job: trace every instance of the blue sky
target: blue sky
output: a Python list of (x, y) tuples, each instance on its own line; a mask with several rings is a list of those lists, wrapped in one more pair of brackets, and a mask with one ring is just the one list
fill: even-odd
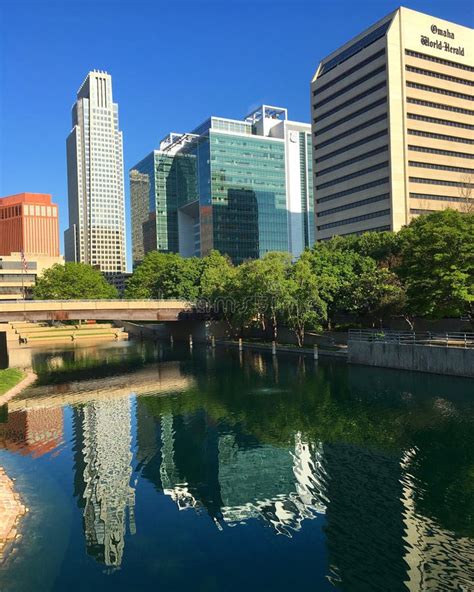
[[(156, 146), (159, 140), (170, 131), (189, 131), (211, 114), (240, 118), (256, 105), (264, 103), (288, 107), (290, 119), (309, 121), (309, 82), (320, 59), (399, 5), (392, 1), (330, 0), (326, 2), (289, 0), (197, 0), (182, 2), (178, 0), (123, 1), (99, 0), (32, 2), (0, 0), (0, 196), (26, 191), (51, 193), (60, 207), (61, 233), (67, 226), (67, 189), (65, 143), (71, 124), (71, 108), (78, 88), (90, 69), (107, 70), (113, 77), (114, 100), (119, 103), (120, 122), (124, 135), (125, 180), (128, 204), (128, 169)], [(472, 27), (474, 20), (474, 9), (468, 0), (413, 0), (405, 6)]]

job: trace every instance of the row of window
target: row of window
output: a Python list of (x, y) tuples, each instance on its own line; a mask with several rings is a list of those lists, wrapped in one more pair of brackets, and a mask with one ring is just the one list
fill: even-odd
[(409, 161), (408, 165), (416, 167), (433, 169), (454, 172), (458, 172), (466, 174), (470, 174), (474, 173), (474, 169), (470, 168), (462, 167), (451, 166), (436, 164), (428, 163), (413, 161)]
[(384, 194), (380, 195), (347, 204), (329, 209), (321, 212), (317, 214), (318, 218), (325, 216), (342, 211), (381, 201), (389, 199), (390, 195), (388, 192)]
[(387, 116), (386, 114), (382, 114), (350, 129), (335, 136), (318, 144), (313, 145), (316, 151), (339, 140), (353, 134), (381, 121), (386, 120)]
[(385, 177), (378, 180), (367, 183), (345, 190), (338, 192), (334, 194), (317, 199), (315, 203), (322, 203), (333, 200), (338, 198), (343, 197), (378, 186), (382, 185), (389, 182), (389, 177)]
[(325, 98), (313, 104), (315, 109), (319, 108), (344, 94), (370, 79), (374, 77), (378, 74), (386, 70), (385, 64), (383, 65), (353, 82), (341, 88), (341, 89)]
[(410, 192), (409, 197), (413, 199), (430, 200), (442, 201), (457, 202), (461, 203), (466, 201), (466, 197), (456, 197), (440, 195), (420, 193)]
[(440, 109), (463, 114), (470, 115), (474, 115), (474, 110), (471, 110), (453, 106), (419, 99), (411, 98), (407, 98), (407, 103), (415, 104), (432, 108)]
[[(386, 84), (385, 79), (384, 81), (357, 95), (350, 99), (327, 111), (322, 114), (317, 116), (317, 120), (318, 122), (349, 106), (382, 88), (385, 88)], [(316, 105), (313, 106), (316, 107)]]
[(379, 154), (388, 150), (388, 146), (386, 145), (350, 159), (344, 161), (336, 165), (331, 166), (321, 170), (315, 173), (315, 176), (318, 177), (338, 169), (345, 167), (349, 165), (371, 157)]
[[(315, 135), (322, 134), (342, 124), (353, 119), (362, 114), (365, 114), (369, 111), (381, 105), (385, 105), (387, 100), (385, 96), (383, 98), (373, 102), (367, 106), (357, 110), (349, 114), (333, 123), (322, 128), (315, 133)], [(315, 123), (318, 118), (314, 118)]]
[(317, 230), (323, 230), (340, 226), (354, 223), (363, 221), (369, 219), (385, 216), (390, 214), (390, 209), (386, 209), (374, 212), (363, 215), (334, 222), (317, 226)]
[(445, 150), (432, 148), (428, 147), (424, 147), (412, 145), (408, 145), (408, 149), (414, 151), (426, 153), (437, 154), (441, 155), (459, 158), (474, 159), (474, 155), (472, 154), (461, 152)]
[(472, 81), (461, 78), (432, 71), (407, 65), (406, 66), (406, 70), (410, 72), (428, 76), (437, 78), (453, 82), (470, 86), (474, 86), (474, 82)]
[(388, 161), (386, 161), (375, 165), (371, 166), (356, 172), (343, 176), (331, 181), (316, 186), (316, 190), (321, 190), (326, 188), (349, 180), (379, 170), (388, 166)]
[(418, 114), (408, 113), (407, 116), (410, 119), (418, 120), (436, 124), (457, 127), (472, 130), (474, 129), (474, 125), (469, 124), (465, 123), (448, 120), (432, 117), (420, 115)]
[(468, 144), (474, 144), (474, 140), (472, 139), (458, 137), (442, 134), (422, 131), (418, 130), (408, 129), (408, 134), (424, 137), (446, 141), (458, 142)]
[(376, 139), (387, 135), (388, 131), (387, 129), (381, 131), (366, 137), (362, 139), (347, 145), (323, 156), (315, 159), (315, 163), (317, 164), (331, 158), (355, 148), (356, 148)]
[(385, 54), (385, 49), (382, 49), (344, 72), (344, 73), (332, 79), (331, 82), (319, 87), (313, 91), (313, 96), (323, 92), (334, 85), (338, 82), (345, 79), (352, 74), (378, 58)]
[(460, 69), (467, 71), (474, 72), (474, 67), (468, 65), (455, 62), (441, 58), (433, 56), (412, 50), (406, 49), (405, 54), (415, 58), (422, 59), (436, 63), (437, 63)]
[(449, 90), (422, 84), (411, 82), (407, 82), (407, 87), (430, 92), (441, 94), (458, 98), (465, 100), (474, 101), (474, 96)]
[(409, 182), (428, 184), (456, 187), (470, 188), (474, 188), (474, 183), (467, 183), (450, 181), (433, 179), (422, 178), (416, 177), (409, 177)]

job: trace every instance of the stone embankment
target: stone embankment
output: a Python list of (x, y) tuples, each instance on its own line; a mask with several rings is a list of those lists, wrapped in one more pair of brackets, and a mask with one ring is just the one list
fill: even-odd
[(0, 564), (4, 561), (10, 546), (18, 537), (18, 526), (20, 521), (28, 510), (22, 502), (19, 495), (15, 490), (14, 483), (7, 475), (2, 467), (0, 467)]

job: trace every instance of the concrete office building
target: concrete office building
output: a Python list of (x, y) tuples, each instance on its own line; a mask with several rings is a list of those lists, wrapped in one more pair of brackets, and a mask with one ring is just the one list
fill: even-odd
[(64, 264), (64, 258), (61, 256), (37, 255), (26, 255), (22, 256), (21, 252), (12, 252), (8, 255), (0, 255), (0, 300), (14, 300), (32, 297), (32, 291), (36, 283), (36, 279), (47, 269), (56, 264)]
[(399, 8), (322, 60), (311, 83), (312, 123), (314, 154), (314, 189), (317, 239), (372, 230), (398, 230), (415, 216), (449, 207), (464, 209), (473, 189), (474, 127), (474, 49), (472, 29), (404, 8)]
[(112, 78), (107, 72), (93, 71), (88, 74), (77, 94), (77, 99), (72, 111), (72, 122), (73, 128), (67, 139), (68, 190), (69, 212), (69, 227), (65, 234), (65, 253), (67, 261), (84, 262), (98, 267), (103, 272), (107, 274), (126, 271), (123, 157), (122, 133), (119, 129), (118, 105), (113, 102), (112, 89)]
[(251, 258), (257, 258), (269, 251), (289, 251), (295, 258), (314, 241), (314, 222), (312, 184), (312, 154), (310, 125), (289, 121), (286, 109), (264, 105), (241, 120), (211, 117), (190, 134), (171, 134), (162, 141), (159, 147), (130, 170), (130, 181), (132, 216), (132, 245), (134, 265), (149, 251), (178, 252), (185, 256), (205, 256), (212, 248), (229, 255), (235, 263)]

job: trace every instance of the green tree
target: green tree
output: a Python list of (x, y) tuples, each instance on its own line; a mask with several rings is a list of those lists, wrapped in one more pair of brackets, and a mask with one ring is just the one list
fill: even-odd
[(327, 319), (327, 304), (320, 294), (320, 282), (312, 269), (310, 257), (309, 253), (303, 253), (299, 260), (292, 266), (289, 279), (287, 283), (288, 294), (285, 315), (285, 319), (288, 327), (294, 331), (297, 339), (298, 344), (301, 348), (304, 344), (305, 331), (309, 324), (314, 328), (318, 327), (321, 323)]
[(401, 245), (401, 263), (396, 270), (406, 287), (408, 309), (415, 314), (434, 318), (453, 317), (464, 315), (472, 315), (474, 299), (474, 213), (462, 213), (449, 209), (416, 218), (406, 227), (400, 231)]
[(194, 300), (198, 297), (200, 279), (204, 260), (196, 258), (184, 258), (175, 253), (162, 253), (154, 251), (147, 254), (142, 262), (133, 273), (132, 277), (128, 280), (125, 294), (127, 298), (174, 298)]
[(117, 298), (118, 294), (116, 288), (109, 284), (105, 279), (101, 272), (86, 264), (68, 262), (63, 265), (57, 264), (48, 269), (38, 278), (34, 291), (34, 299), (50, 299), (54, 300), (61, 299), (104, 299)]

